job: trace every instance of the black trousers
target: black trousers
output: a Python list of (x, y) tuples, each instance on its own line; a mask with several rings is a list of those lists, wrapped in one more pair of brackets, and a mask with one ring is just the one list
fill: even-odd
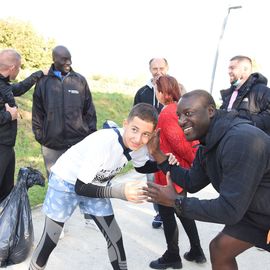
[(6, 198), (12, 189), (14, 185), (15, 162), (15, 155), (14, 148), (11, 146), (0, 145), (0, 202), (5, 198)]
[[(175, 216), (175, 212), (174, 208), (161, 205), (158, 205), (159, 209), (159, 213), (161, 216), (163, 221), (163, 225), (165, 237), (167, 245), (167, 249), (169, 253), (170, 254), (174, 255), (179, 254), (178, 238), (179, 238), (178, 228)], [(179, 217), (180, 220), (187, 235), (189, 239), (190, 245), (191, 247), (200, 246), (200, 242), (198, 233), (195, 221), (184, 217)]]

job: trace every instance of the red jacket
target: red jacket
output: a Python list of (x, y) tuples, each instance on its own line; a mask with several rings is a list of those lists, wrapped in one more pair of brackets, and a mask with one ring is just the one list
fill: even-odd
[[(190, 168), (196, 153), (197, 148), (191, 147), (199, 143), (198, 141), (188, 142), (185, 137), (184, 133), (178, 123), (178, 118), (176, 113), (177, 107), (177, 103), (171, 103), (163, 108), (163, 109), (159, 115), (158, 121), (157, 128), (160, 128), (160, 146), (161, 150), (165, 153), (170, 153), (174, 154), (178, 161), (181, 166), (185, 168)], [(160, 172), (155, 173), (155, 183), (162, 185), (166, 185), (167, 183), (166, 177), (162, 171), (158, 171)], [(183, 189), (175, 184), (174, 185), (179, 194)]]

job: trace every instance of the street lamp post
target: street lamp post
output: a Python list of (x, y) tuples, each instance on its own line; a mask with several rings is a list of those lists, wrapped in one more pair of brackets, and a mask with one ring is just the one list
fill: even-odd
[(227, 23), (229, 16), (231, 10), (234, 9), (239, 9), (243, 7), (241, 6), (231, 6), (233, 7), (229, 7), (228, 10), (227, 15), (225, 16), (221, 32), (219, 39), (217, 48), (215, 58), (212, 74), (210, 90), (211, 95), (212, 94), (216, 70), (219, 54), (219, 48), (224, 34)]

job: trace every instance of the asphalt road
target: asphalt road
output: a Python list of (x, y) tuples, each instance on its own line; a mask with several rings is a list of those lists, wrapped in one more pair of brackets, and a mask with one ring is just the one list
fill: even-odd
[[(164, 234), (162, 229), (152, 229), (151, 223), (155, 214), (151, 203), (146, 203), (141, 205), (137, 205), (120, 200), (114, 199), (113, 202), (116, 219), (122, 231), (129, 270), (143, 270), (152, 269), (148, 266), (150, 261), (156, 259), (162, 255), (166, 249)], [(65, 236), (59, 243), (51, 255), (46, 270), (112, 270), (107, 254), (106, 242), (101, 233), (94, 228), (85, 225), (83, 217), (77, 209), (67, 224)], [(182, 257), (183, 269), (189, 270), (193, 269), (206, 270), (210, 270), (211, 266), (209, 256), (208, 245), (212, 238), (216, 236), (223, 226), (211, 223), (197, 222), (201, 243), (207, 258), (207, 263), (200, 265), (186, 261)], [(270, 270), (270, 253), (252, 248), (237, 258), (238, 264), (240, 270)], [(32, 211), (35, 235), (35, 246), (39, 240), (43, 229), (44, 221), (44, 216), (40, 208), (37, 208)], [(179, 225), (179, 242), (181, 258), (185, 252), (189, 250), (189, 244), (188, 239), (180, 223)], [(132, 171), (125, 175), (118, 177), (116, 181), (124, 181), (138, 179), (145, 181), (145, 176)], [(216, 192), (209, 186), (202, 191), (192, 195), (202, 198), (213, 198), (217, 196)], [(8, 270), (27, 270), (29, 264), (30, 256), (25, 262), (5, 268)]]

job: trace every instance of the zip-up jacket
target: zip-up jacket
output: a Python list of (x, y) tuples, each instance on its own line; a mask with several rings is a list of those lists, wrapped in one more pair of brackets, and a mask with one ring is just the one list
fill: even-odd
[(47, 76), (43, 77), (36, 86), (33, 96), (32, 119), (32, 128), (36, 139), (40, 144), (52, 149), (59, 150), (66, 149), (80, 141), (93, 132), (96, 131), (96, 124), (97, 120), (96, 115), (96, 111), (93, 102), (91, 93), (86, 79), (81, 75), (72, 70), (62, 79), (54, 74), (54, 66), (52, 65)]
[(157, 100), (154, 89), (153, 90), (153, 86), (150, 81), (148, 84), (140, 88), (137, 92), (134, 98), (134, 105), (138, 104), (139, 103), (147, 103), (153, 105), (157, 110), (159, 114), (160, 112), (163, 107), (163, 105)]
[(235, 224), (242, 220), (266, 231), (270, 230), (270, 137), (262, 131), (252, 125), (249, 121), (235, 117), (236, 113), (232, 112), (228, 113), (223, 111), (219, 111), (212, 120), (210, 128), (206, 136), (204, 145), (199, 147), (194, 161), (190, 170), (183, 169), (178, 166), (169, 166), (167, 162), (163, 162), (159, 167), (165, 172), (170, 170), (172, 181), (181, 186), (189, 192), (194, 193), (206, 187), (210, 182), (220, 195), (217, 198), (209, 200), (200, 200), (196, 198), (186, 198), (183, 202), (183, 216), (193, 219), (209, 222), (219, 223), (228, 225)]
[(17, 130), (17, 120), (12, 120), (11, 114), (5, 110), (5, 103), (8, 103), (10, 107), (17, 106), (15, 100), (14, 96), (21, 96), (26, 92), (31, 89), (31, 88), (43, 75), (43, 71), (37, 71), (24, 80), (18, 83), (11, 84), (9, 81), (9, 77), (5, 77), (0, 74), (0, 145), (11, 146), (15, 145)]
[[(240, 117), (252, 121), (253, 124), (264, 131), (270, 136), (270, 88), (267, 87), (267, 80), (262, 74), (258, 73), (253, 73), (244, 84), (240, 87), (238, 91), (238, 95), (233, 105), (232, 109), (237, 110)], [(231, 88), (224, 90), (220, 91), (223, 102), (220, 108), (227, 110), (231, 96), (234, 90), (233, 85)]]

